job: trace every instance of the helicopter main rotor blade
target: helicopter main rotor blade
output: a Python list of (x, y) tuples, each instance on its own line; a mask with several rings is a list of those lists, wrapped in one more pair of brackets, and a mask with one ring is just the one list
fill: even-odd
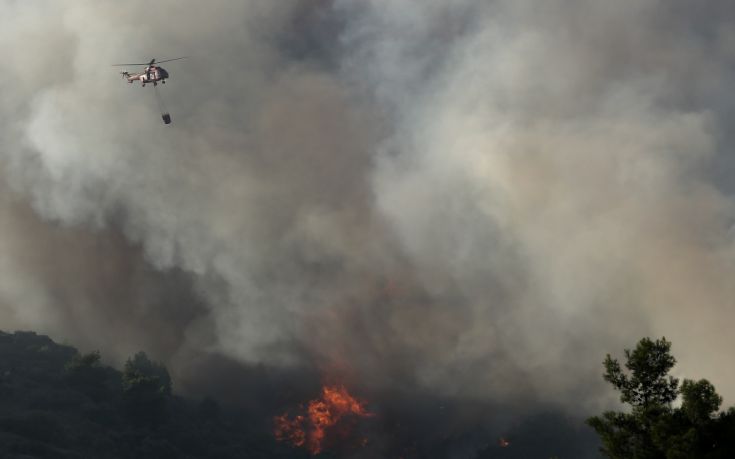
[(160, 64), (161, 63), (173, 61), (187, 58), (187, 56), (183, 56), (185, 57), (180, 57), (176, 58), (163, 60), (159, 61), (156, 61)]
[(183, 56), (185, 57), (180, 57), (176, 58), (163, 60), (161, 61), (156, 61), (156, 59), (155, 58), (150, 61), (146, 63), (138, 63), (118, 64), (114, 64), (111, 66), (139, 66), (141, 65), (146, 66), (150, 66), (157, 62), (157, 63), (160, 63), (173, 61), (187, 58), (189, 56)]

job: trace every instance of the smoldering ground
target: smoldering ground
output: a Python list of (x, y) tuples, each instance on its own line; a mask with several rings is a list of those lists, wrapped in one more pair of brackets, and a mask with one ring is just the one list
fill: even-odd
[[(1, 164), (3, 185), (0, 300), (3, 328), (32, 328), (96, 349), (118, 362), (134, 349), (145, 348), (168, 363), (183, 389), (199, 387), (196, 356), (214, 353), (239, 364), (331, 375), (376, 394), (410, 389), (436, 397), (515, 407), (519, 413), (547, 403), (581, 416), (615, 401), (600, 380), (600, 358), (651, 334), (673, 340), (679, 375), (709, 378), (732, 404), (734, 371), (728, 363), (733, 300), (732, 138), (728, 122), (733, 111), (734, 7), (727, 2), (655, 1), (473, 1), (386, 2), (349, 0), (277, 2), (5, 2), (0, 3), (3, 71)], [(190, 58), (165, 65), (172, 77), (161, 91), (175, 122), (162, 126), (151, 92), (118, 80), (111, 63), (181, 56)]]

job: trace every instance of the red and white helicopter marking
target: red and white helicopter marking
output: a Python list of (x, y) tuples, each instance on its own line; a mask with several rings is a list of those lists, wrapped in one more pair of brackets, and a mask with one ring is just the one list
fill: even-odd
[[(165, 81), (169, 76), (168, 72), (163, 68), (157, 65), (155, 59), (151, 59), (151, 61), (147, 63), (119, 64), (115, 64), (112, 66), (121, 66), (144, 65), (146, 66), (143, 72), (139, 73), (131, 73), (127, 71), (120, 72), (123, 77), (131, 84), (135, 81), (140, 81), (143, 87), (145, 87), (146, 83), (153, 83), (153, 85), (157, 87), (158, 81), (165, 85)], [(173, 61), (187, 58), (185, 57), (178, 57), (180, 58), (169, 59), (158, 62), (160, 63)]]

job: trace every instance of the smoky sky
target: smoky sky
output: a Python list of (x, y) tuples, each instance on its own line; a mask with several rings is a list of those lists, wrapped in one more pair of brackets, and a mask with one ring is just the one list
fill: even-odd
[[(579, 413), (609, 405), (615, 397), (602, 386), (600, 360), (650, 334), (673, 340), (677, 376), (710, 379), (731, 404), (735, 399), (731, 324), (735, 318), (735, 248), (731, 116), (735, 111), (735, 6), (726, 1), (441, 0), (421, 1), (334, 0), (181, 2), (17, 1), (0, 1), (1, 77), (0, 107), (0, 329), (34, 328), (120, 361), (138, 349), (146, 349), (182, 376), (180, 387), (195, 387), (194, 357), (209, 352), (246, 365), (266, 364), (286, 370), (301, 367), (378, 390), (416, 389), (441, 396), (495, 402), (559, 404)], [(180, 57), (188, 59), (164, 64), (172, 78), (160, 90), (174, 123), (163, 126), (151, 88), (124, 82), (110, 64)]]

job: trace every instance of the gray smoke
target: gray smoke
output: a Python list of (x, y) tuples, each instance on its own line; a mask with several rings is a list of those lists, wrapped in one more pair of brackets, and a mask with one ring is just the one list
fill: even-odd
[[(735, 8), (724, 0), (707, 2), (642, 0), (606, 1), (333, 1), (159, 2), (22, 2), (0, 1), (0, 59), (4, 63), (1, 108), (0, 328), (34, 328), (104, 352), (118, 361), (137, 348), (148, 348), (184, 376), (198, 352), (218, 352), (243, 363), (312, 368), (372, 387), (414, 387), (446, 397), (570, 405), (582, 413), (615, 399), (600, 384), (601, 359), (648, 334), (672, 339), (680, 375), (709, 378), (731, 403), (735, 398), (735, 369), (729, 365), (735, 269), (729, 121), (735, 107), (729, 89), (735, 81)], [(164, 64), (172, 78), (161, 90), (174, 122), (163, 126), (151, 91), (118, 80), (113, 63), (181, 56), (190, 59)]]

